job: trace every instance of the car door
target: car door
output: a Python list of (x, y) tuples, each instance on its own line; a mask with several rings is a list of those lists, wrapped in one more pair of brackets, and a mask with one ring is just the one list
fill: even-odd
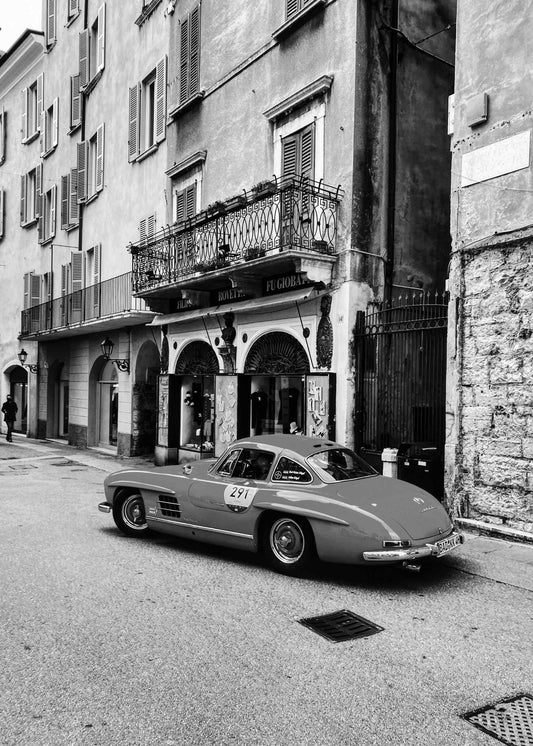
[(244, 530), (253, 525), (256, 516), (249, 510), (255, 497), (259, 492), (263, 494), (271, 489), (269, 479), (275, 457), (275, 452), (262, 449), (236, 447), (230, 450), (207, 480), (192, 480), (189, 490), (189, 497), (192, 513), (191, 517), (200, 525), (205, 525), (223, 530)]

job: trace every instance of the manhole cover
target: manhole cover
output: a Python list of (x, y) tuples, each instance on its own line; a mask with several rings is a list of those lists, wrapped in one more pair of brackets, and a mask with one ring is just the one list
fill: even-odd
[(356, 638), (366, 637), (384, 630), (383, 628), (347, 610), (342, 610), (325, 615), (301, 619), (299, 622), (303, 625), (311, 629), (332, 642), (338, 642)]
[(504, 700), (496, 704), (485, 707), (463, 715), (462, 717), (481, 730), (509, 746), (533, 746), (533, 697), (528, 694), (521, 694), (512, 698)]

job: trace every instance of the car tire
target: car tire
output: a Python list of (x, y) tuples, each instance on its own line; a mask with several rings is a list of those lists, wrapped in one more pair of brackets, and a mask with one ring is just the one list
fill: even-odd
[(149, 531), (148, 525), (146, 521), (144, 502), (142, 496), (139, 492), (122, 492), (113, 500), (113, 518), (118, 528), (127, 536), (138, 537), (146, 535)]
[(310, 566), (315, 556), (315, 547), (313, 533), (307, 521), (300, 517), (279, 514), (272, 517), (264, 523), (262, 528), (261, 543), (263, 554), (273, 569), (284, 574), (297, 575)]

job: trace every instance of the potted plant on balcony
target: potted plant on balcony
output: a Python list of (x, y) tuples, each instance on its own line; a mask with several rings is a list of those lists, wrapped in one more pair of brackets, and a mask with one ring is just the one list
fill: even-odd
[(234, 210), (239, 209), (243, 207), (247, 204), (247, 199), (246, 194), (243, 190), (243, 193), (234, 195), (225, 199), (226, 210)]
[(226, 212), (226, 206), (223, 201), (217, 200), (207, 206), (206, 210), (207, 214), (210, 219), (218, 217)]
[(258, 246), (250, 246), (246, 251), (245, 258), (246, 262), (252, 260), (265, 256), (266, 251), (264, 247)]
[(277, 188), (276, 180), (265, 180), (259, 182), (252, 187), (252, 190), (255, 198), (257, 199), (269, 196), (275, 193)]

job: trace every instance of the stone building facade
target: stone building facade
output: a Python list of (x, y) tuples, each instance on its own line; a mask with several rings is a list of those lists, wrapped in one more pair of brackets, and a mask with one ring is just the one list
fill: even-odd
[(457, 61), (452, 130), (452, 252), (449, 277), (450, 311), (448, 342), (447, 483), (448, 500), (457, 515), (468, 522), (477, 521), (499, 526), (502, 533), (533, 535), (533, 173), (531, 167), (531, 135), (533, 120), (531, 97), (532, 74), (529, 54), (533, 12), (532, 3), (497, 3), (481, 10), (478, 5), (464, 1), (458, 3), (457, 34)]

